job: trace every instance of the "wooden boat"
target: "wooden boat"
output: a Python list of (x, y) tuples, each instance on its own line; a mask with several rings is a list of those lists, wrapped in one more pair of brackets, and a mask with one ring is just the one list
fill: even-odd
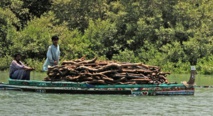
[(9, 79), (9, 83), (4, 84), (4, 83), (0, 84), (0, 89), (3, 90), (8, 90), (27, 91), (43, 93), (54, 93), (81, 94), (116, 94), (135, 95), (144, 96), (151, 95), (149, 96), (162, 95), (194, 95), (195, 90), (194, 86), (195, 78), (196, 71), (194, 66), (192, 66), (191, 69), (191, 73), (190, 78), (188, 82), (183, 82), (178, 84), (176, 83), (172, 83), (152, 84), (123, 84), (103, 85), (94, 85), (85, 83), (77, 82), (57, 81), (52, 81), (54, 82), (49, 81), (45, 81), (25, 80), (15, 80)]

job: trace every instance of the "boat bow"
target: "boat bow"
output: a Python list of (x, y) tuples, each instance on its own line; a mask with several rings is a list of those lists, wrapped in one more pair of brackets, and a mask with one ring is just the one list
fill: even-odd
[(187, 83), (186, 81), (182, 82), (187, 88), (194, 86), (195, 82), (195, 75), (197, 74), (195, 66), (191, 66), (190, 77)]

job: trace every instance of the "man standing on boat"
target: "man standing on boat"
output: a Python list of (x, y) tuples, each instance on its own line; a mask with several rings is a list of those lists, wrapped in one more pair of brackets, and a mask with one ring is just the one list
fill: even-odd
[(15, 79), (26, 80), (30, 80), (30, 71), (34, 70), (34, 69), (25, 65), (21, 62), (21, 54), (18, 53), (14, 55), (14, 59), (11, 63), (10, 66), (9, 75), (11, 79)]
[(58, 43), (59, 38), (57, 37), (59, 36), (52, 36), (52, 42), (53, 44), (49, 46), (47, 53), (47, 59), (46, 59), (44, 64), (43, 65), (43, 71), (47, 71), (48, 70), (48, 66), (52, 66), (60, 64), (59, 63), (60, 55), (60, 51)]

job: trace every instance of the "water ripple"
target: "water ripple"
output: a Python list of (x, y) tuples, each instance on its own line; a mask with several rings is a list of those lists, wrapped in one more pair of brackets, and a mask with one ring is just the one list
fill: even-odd
[(140, 116), (142, 115), (155, 116), (201, 116), (199, 115), (212, 116), (213, 100), (213, 88), (197, 88), (194, 96), (144, 96), (146, 97), (140, 96), (116, 95), (81, 95), (59, 94), (43, 94), (26, 92), (6, 91), (0, 91), (0, 112), (1, 116), (47, 116), (82, 116), (86, 115), (99, 116), (116, 116), (120, 115), (125, 116), (125, 115)]

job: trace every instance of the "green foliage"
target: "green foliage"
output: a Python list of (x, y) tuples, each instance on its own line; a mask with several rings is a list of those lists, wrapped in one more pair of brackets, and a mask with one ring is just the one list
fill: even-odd
[(138, 58), (136, 57), (135, 56), (133, 51), (127, 50), (125, 49), (124, 51), (120, 51), (120, 53), (113, 56), (113, 60), (123, 62), (131, 62), (135, 63), (140, 62)]
[(164, 56), (167, 56), (164, 58), (171, 62), (176, 62), (174, 63), (181, 61), (181, 62), (185, 62), (189, 61), (184, 59), (185, 53), (183, 47), (184, 46), (182, 46), (177, 42), (172, 42), (170, 45), (169, 43), (167, 44), (162, 46), (160, 49), (164, 54), (165, 52)]
[(15, 26), (14, 28), (13, 24), (18, 22), (18, 20), (11, 10), (7, 9), (8, 8), (4, 9), (0, 8), (0, 28), (1, 26), (0, 31), (0, 41), (1, 49), (0, 47), (1, 52), (0, 50), (0, 55), (5, 55), (11, 52), (8, 52), (9, 48), (10, 47), (12, 43), (11, 42), (14, 36), (15, 30)]
[(212, 21), (213, 17), (212, 8), (213, 4), (212, 0), (183, 1), (171, 0), (142, 0), (138, 1), (132, 0), (72, 0), (56, 0), (52, 1), (40, 0), (2, 0), (0, 3), (0, 44), (0, 55), (3, 62), (0, 67), (6, 67), (8, 64), (7, 58), (16, 52), (20, 52), (24, 54), (24, 59), (28, 64), (33, 65), (40, 70), (45, 59), (48, 46), (51, 44), (51, 36), (58, 35), (60, 39), (59, 42), (61, 50), (61, 61), (65, 60), (76, 59), (84, 56), (89, 59), (95, 57), (105, 60), (116, 60), (124, 62), (142, 62), (151, 65), (156, 65), (169, 72), (180, 73), (188, 73), (189, 69), (189, 65), (197, 65), (200, 74), (213, 74), (212, 66), (213, 44), (213, 33), (212, 29), (213, 25)]
[(22, 28), (26, 25), (27, 21), (30, 20), (30, 16), (29, 9), (26, 8), (27, 5), (23, 3), (26, 3), (22, 0), (4, 0), (2, 1), (1, 2), (2, 8), (5, 8), (11, 10), (9, 11), (13, 11), (12, 12), (20, 22), (16, 23), (13, 23), (17, 29), (18, 30)]
[(42, 71), (42, 67), (45, 60), (41, 60), (29, 58), (26, 59), (25, 58), (23, 63), (26, 65), (31, 67), (35, 69), (35, 71), (40, 72)]
[(62, 52), (62, 56), (63, 56), (61, 60), (64, 60), (77, 59), (82, 57), (85, 56), (88, 58), (93, 58), (94, 56), (93, 50), (92, 52), (88, 47), (89, 46), (88, 41), (88, 40), (83, 37), (82, 36), (81, 32), (77, 31), (79, 30), (75, 30), (71, 31), (67, 30), (62, 32), (64, 33), (60, 36), (61, 40), (60, 40), (61, 42), (60, 47)]
[(161, 65), (163, 71), (172, 72), (170, 73), (177, 74), (188, 74), (190, 71), (190, 63), (189, 62), (187, 63), (183, 63), (180, 61), (179, 61), (175, 63), (171, 62), (168, 62), (164, 64)]
[(13, 58), (11, 56), (7, 55), (3, 56), (5, 57), (0, 57), (0, 62), (1, 60), (0, 65), (0, 70), (4, 70), (8, 69)]
[(54, 15), (50, 14), (46, 15), (48, 16), (43, 16), (40, 18), (35, 18), (29, 22), (28, 23), (28, 24), (23, 30), (18, 33), (16, 39), (13, 39), (14, 46), (10, 47), (13, 51), (13, 53), (18, 52), (23, 53), (23, 54), (25, 57), (26, 58), (30, 57), (35, 58), (40, 58), (38, 59), (44, 58), (48, 47), (51, 43), (51, 36), (56, 33), (55, 27), (53, 24), (52, 20), (54, 20)]
[(107, 52), (114, 50), (118, 50), (119, 48), (118, 44), (116, 44), (118, 40), (116, 39), (114, 39), (114, 37), (117, 32), (115, 25), (109, 21), (108, 20), (104, 21), (98, 20), (94, 21), (90, 20), (90, 24), (88, 28), (85, 32), (84, 36), (85, 40), (88, 40), (88, 48), (95, 52), (94, 53), (96, 56), (96, 54), (100, 56), (107, 54)]
[(197, 69), (198, 71), (199, 69), (200, 74), (206, 74), (207, 75), (212, 74), (213, 70), (213, 55), (209, 56), (208, 56), (204, 58), (198, 60)]
[(97, 1), (91, 0), (86, 0), (88, 1), (82, 0), (54, 0), (53, 5), (52, 3), (52, 8), (51, 10), (55, 13), (57, 18), (62, 22), (66, 21), (68, 24), (68, 28), (72, 30), (74, 29), (78, 29), (79, 31), (84, 32), (87, 28), (89, 24), (89, 20), (92, 19), (104, 19), (104, 14), (106, 11), (106, 4), (103, 4), (107, 1), (105, 0), (95, 0)]
[(22, 0), (23, 2), (23, 6), (25, 9), (29, 9), (29, 13), (33, 15), (34, 16), (39, 17), (44, 13), (49, 11), (50, 9), (52, 0), (38, 0), (40, 1), (36, 0)]

